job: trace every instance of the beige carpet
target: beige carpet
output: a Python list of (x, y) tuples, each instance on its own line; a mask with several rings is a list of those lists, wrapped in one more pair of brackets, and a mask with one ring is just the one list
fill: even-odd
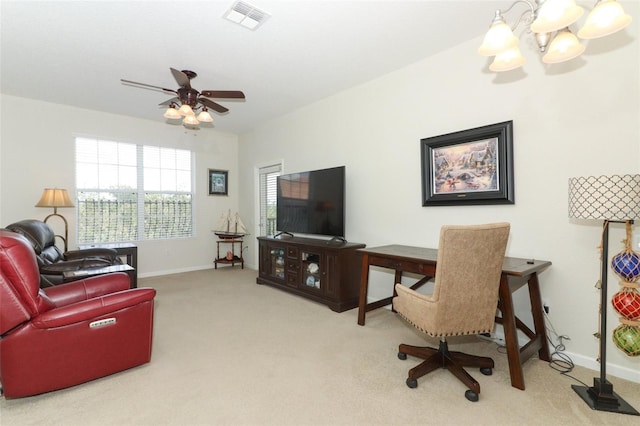
[[(476, 371), (471, 373), (481, 382), (480, 402), (472, 403), (464, 398), (465, 387), (445, 370), (439, 370), (419, 380), (417, 389), (409, 389), (405, 384), (406, 372), (419, 361), (397, 359), (398, 343), (421, 344), (427, 340), (385, 308), (369, 313), (365, 328), (356, 324), (357, 308), (338, 315), (324, 306), (270, 287), (255, 284), (256, 271), (224, 268), (140, 280), (139, 286), (151, 286), (157, 289), (153, 356), (150, 364), (68, 389), (28, 398), (9, 400), (0, 399), (0, 425), (322, 425), (443, 425), (628, 425), (640, 421), (640, 417), (591, 410), (570, 388), (575, 381), (560, 374), (538, 359), (525, 362), (526, 392), (510, 387), (506, 356), (492, 343), (469, 337), (450, 342), (451, 349), (492, 356), (497, 364), (493, 376), (484, 376)], [(618, 394), (636, 408), (640, 408), (640, 385), (611, 377)], [(571, 374), (590, 384), (596, 372), (577, 367)]]

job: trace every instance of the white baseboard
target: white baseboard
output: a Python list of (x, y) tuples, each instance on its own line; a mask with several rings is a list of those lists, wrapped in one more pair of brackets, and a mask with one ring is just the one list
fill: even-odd
[[(636, 383), (640, 383), (640, 371), (632, 369), (615, 364), (607, 363), (606, 368), (607, 377), (613, 376)], [(573, 362), (574, 364), (594, 371), (594, 378), (600, 375), (600, 363), (593, 358), (570, 352), (564, 352)], [(501, 326), (496, 326), (491, 338), (504, 341), (504, 334)], [(519, 335), (519, 343), (520, 347), (524, 346), (528, 341), (526, 336)]]
[(181, 273), (190, 272), (208, 269), (214, 269), (215, 265), (206, 265), (204, 266), (196, 267), (184, 268), (169, 270), (157, 271), (149, 273), (139, 274), (137, 278), (144, 278), (160, 276)]
[[(607, 377), (613, 376), (636, 383), (640, 383), (640, 371), (607, 362), (606, 369)], [(599, 376), (600, 372), (600, 363), (592, 358), (583, 356), (583, 355), (569, 352), (565, 352), (573, 361), (577, 365), (593, 370), (594, 370), (594, 376)]]

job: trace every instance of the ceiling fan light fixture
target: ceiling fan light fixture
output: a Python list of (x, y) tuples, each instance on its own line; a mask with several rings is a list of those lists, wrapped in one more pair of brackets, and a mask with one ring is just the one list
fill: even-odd
[(196, 115), (187, 115), (183, 120), (183, 124), (186, 125), (193, 126), (197, 126), (199, 123), (198, 119), (194, 116)]
[(207, 108), (203, 108), (203, 110), (198, 114), (197, 119), (200, 122), (210, 123), (214, 121), (211, 115), (208, 111)]
[(170, 105), (167, 109), (163, 115), (165, 118), (170, 119), (178, 119), (182, 118), (181, 114), (177, 110), (175, 105)]
[(182, 104), (178, 111), (179, 112), (181, 116), (186, 116), (184, 117), (190, 116), (194, 116), (195, 114), (192, 108), (187, 104)]
[[(204, 90), (201, 92), (191, 87), (190, 81), (198, 75), (194, 72), (189, 70), (180, 70), (170, 67), (170, 70), (179, 87), (177, 90), (133, 81), (129, 80), (121, 79), (121, 82), (130, 85), (156, 89), (171, 93), (175, 93), (176, 96), (158, 105), (162, 107), (167, 107), (163, 114), (164, 117), (168, 119), (166, 124), (178, 125), (181, 121), (186, 128), (199, 129), (198, 125), (202, 122), (210, 123), (214, 121), (208, 109), (211, 109), (219, 113), (225, 113), (230, 110), (224, 106), (217, 103), (209, 98), (238, 99), (244, 100), (245, 96), (243, 92), (238, 90)], [(197, 118), (194, 109), (199, 112)]]

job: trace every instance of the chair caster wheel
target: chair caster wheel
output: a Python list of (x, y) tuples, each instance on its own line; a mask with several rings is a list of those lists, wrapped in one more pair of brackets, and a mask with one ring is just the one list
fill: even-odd
[(480, 368), (480, 371), (482, 374), (487, 376), (492, 375), (492, 368), (484, 367), (486, 368)]
[(408, 387), (414, 389), (412, 388), (417, 388), (417, 381), (416, 379), (412, 379), (408, 378), (406, 381), (406, 383)]
[(399, 351), (397, 355), (400, 360), (405, 360), (407, 359), (407, 355), (404, 353), (400, 352)]
[(465, 393), (465, 398), (472, 402), (477, 402), (479, 399), (479, 397), (477, 393), (471, 390), (467, 390)]

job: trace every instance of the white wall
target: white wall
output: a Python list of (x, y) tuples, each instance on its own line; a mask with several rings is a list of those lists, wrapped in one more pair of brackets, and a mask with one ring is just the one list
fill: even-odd
[[(507, 255), (553, 261), (553, 266), (540, 275), (543, 298), (550, 306), (550, 320), (558, 333), (572, 338), (564, 343), (575, 362), (597, 370), (598, 341), (592, 336), (598, 326), (598, 291), (593, 287), (599, 275), (599, 252), (601, 224), (572, 221), (567, 216), (568, 177), (640, 172), (640, 26), (638, 18), (625, 31), (603, 39), (590, 41), (583, 58), (547, 69), (527, 42), (530, 36), (522, 34), (522, 50), (528, 61), (523, 72), (495, 75), (487, 71), (488, 63), (476, 53), (480, 38), (264, 124), (240, 139), (241, 196), (240, 209), (243, 217), (252, 217), (256, 208), (255, 167), (284, 158), (285, 173), (345, 165), (347, 182), (346, 236), (349, 241), (366, 243), (370, 247), (392, 243), (436, 247), (441, 224), (507, 221), (513, 224)], [(421, 207), (420, 139), (508, 120), (514, 121), (515, 205), (435, 207)], [(640, 360), (627, 357), (608, 340), (608, 372), (640, 382)], [(391, 295), (393, 275), (379, 272), (373, 274), (369, 296), (375, 299)], [(623, 226), (613, 225), (610, 237), (611, 254), (622, 250)], [(526, 289), (516, 293), (522, 317), (527, 319)], [(257, 266), (255, 239), (250, 239), (248, 263)], [(640, 16), (638, 3), (624, 5), (633, 16)], [(609, 328), (619, 325), (614, 311), (609, 309)], [(611, 275), (610, 295), (616, 292), (618, 279)]]
[[(211, 231), (223, 212), (237, 210), (239, 178), (237, 158), (238, 140), (236, 135), (209, 129), (188, 132), (184, 127), (167, 125), (160, 116), (158, 121), (142, 120), (3, 95), (1, 99), (0, 194), (0, 227), (27, 218), (42, 219), (53, 210), (34, 207), (45, 187), (66, 187), (73, 199), (75, 192), (74, 136), (89, 135), (111, 140), (193, 150), (196, 154), (195, 179), (195, 238), (166, 241), (140, 241), (138, 269), (141, 277), (212, 267), (215, 256), (215, 236)], [(229, 170), (229, 196), (208, 196), (208, 168)], [(69, 249), (76, 247), (76, 220), (75, 209), (59, 209), (69, 222)], [(61, 222), (52, 222), (54, 228), (61, 226)]]

